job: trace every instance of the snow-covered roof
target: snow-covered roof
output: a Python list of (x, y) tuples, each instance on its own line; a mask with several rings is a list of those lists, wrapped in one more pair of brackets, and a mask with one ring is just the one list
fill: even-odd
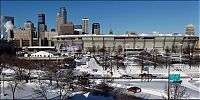
[(31, 57), (52, 57), (54, 55), (52, 53), (44, 51), (41, 51), (31, 54)]

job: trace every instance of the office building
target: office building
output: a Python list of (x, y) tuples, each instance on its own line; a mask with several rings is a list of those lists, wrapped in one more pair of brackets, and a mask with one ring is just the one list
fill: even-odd
[(62, 24), (66, 24), (67, 22), (67, 12), (65, 7), (60, 7), (59, 11), (57, 15), (56, 21), (57, 25), (57, 29), (56, 27), (57, 32), (60, 32), (61, 31), (60, 27)]
[(92, 26), (92, 34), (100, 35), (100, 24), (98, 23), (93, 23)]
[(74, 24), (71, 22), (66, 23), (68, 24), (61, 24), (60, 27), (60, 32), (58, 32), (58, 35), (73, 35), (74, 33)]
[(190, 24), (186, 26), (186, 34), (189, 35), (194, 35), (195, 33), (194, 25)]
[(25, 30), (26, 29), (35, 30), (34, 28), (34, 24), (29, 20), (25, 22), (24, 25)]
[(4, 25), (9, 21), (11, 21), (14, 26), (14, 17), (8, 16), (1, 16), (0, 24), (0, 28), (1, 32), (0, 30), (1, 35), (0, 33), (1, 38), (4, 38), (2, 39), (7, 40), (8, 36), (8, 32), (6, 32), (6, 29)]
[(74, 25), (74, 34), (77, 35), (81, 35), (82, 33), (82, 25)]
[(37, 33), (38, 36), (36, 37), (40, 38), (44, 33), (47, 29), (47, 26), (45, 24), (45, 14), (41, 13), (39, 14), (38, 15), (38, 35)]
[(33, 39), (33, 35), (34, 31), (30, 29), (18, 28), (17, 28), (13, 30), (14, 35), (13, 38), (14, 36), (13, 40), (18, 40), (19, 41), (19, 45), (20, 47), (25, 46), (32, 46), (33, 44), (32, 45)]
[(83, 34), (88, 34), (89, 19), (87, 18), (83, 18), (82, 21), (82, 30)]
[[(45, 32), (45, 34), (43, 38), (44, 38), (44, 40), (47, 40), (48, 42), (47, 44), (48, 44), (48, 46), (52, 46), (54, 44), (52, 43), (52, 39), (54, 36), (58, 36), (58, 32)], [(45, 44), (45, 43), (44, 43)], [(46, 46), (47, 46), (47, 45)]]

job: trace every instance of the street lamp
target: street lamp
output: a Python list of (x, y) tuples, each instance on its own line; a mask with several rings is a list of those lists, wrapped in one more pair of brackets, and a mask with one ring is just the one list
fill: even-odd
[(191, 51), (191, 46), (194, 44), (190, 43), (189, 46), (190, 50), (189, 55), (189, 64), (191, 70), (191, 54), (192, 56)]
[[(200, 62), (200, 54), (199, 52), (198, 57), (198, 58)], [(200, 63), (199, 61), (198, 63), (198, 69), (200, 65)]]
[(169, 91), (170, 87), (170, 82), (169, 78), (170, 76), (170, 64), (169, 66), (167, 60), (168, 62), (168, 58), (170, 54), (170, 52), (166, 52), (166, 69), (168, 66), (168, 100), (170, 99), (170, 95)]
[(3, 91), (3, 96), (5, 96), (4, 87), (4, 79), (5, 73), (2, 73), (3, 79), (3, 89), (2, 93)]
[(178, 44), (180, 45), (180, 58), (181, 68), (182, 70), (182, 49), (183, 43)]

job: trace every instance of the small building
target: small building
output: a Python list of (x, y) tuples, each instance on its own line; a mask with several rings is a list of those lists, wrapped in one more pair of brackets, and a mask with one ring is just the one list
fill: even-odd
[(54, 54), (46, 51), (41, 51), (31, 54), (30, 58), (31, 57), (54, 57)]

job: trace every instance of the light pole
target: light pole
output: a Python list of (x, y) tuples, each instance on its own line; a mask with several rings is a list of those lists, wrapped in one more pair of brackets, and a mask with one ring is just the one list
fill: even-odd
[(4, 87), (4, 77), (5, 73), (2, 73), (3, 79), (3, 89), (2, 93), (3, 91), (3, 96), (5, 96)]
[(168, 92), (167, 90), (168, 96), (168, 100), (170, 99), (170, 91), (169, 93), (170, 87), (170, 79), (169, 81), (170, 73), (170, 65), (168, 65), (168, 62), (169, 52), (166, 52), (166, 69), (168, 66)]
[[(199, 52), (198, 57), (198, 58), (200, 62), (200, 54)], [(200, 63), (199, 61), (198, 64), (198, 69), (200, 64)]]
[(181, 66), (180, 66), (182, 70), (182, 49), (183, 43), (178, 44), (180, 45), (180, 60)]
[(189, 54), (189, 64), (191, 70), (191, 46), (194, 44), (190, 43), (189, 46), (190, 51)]

